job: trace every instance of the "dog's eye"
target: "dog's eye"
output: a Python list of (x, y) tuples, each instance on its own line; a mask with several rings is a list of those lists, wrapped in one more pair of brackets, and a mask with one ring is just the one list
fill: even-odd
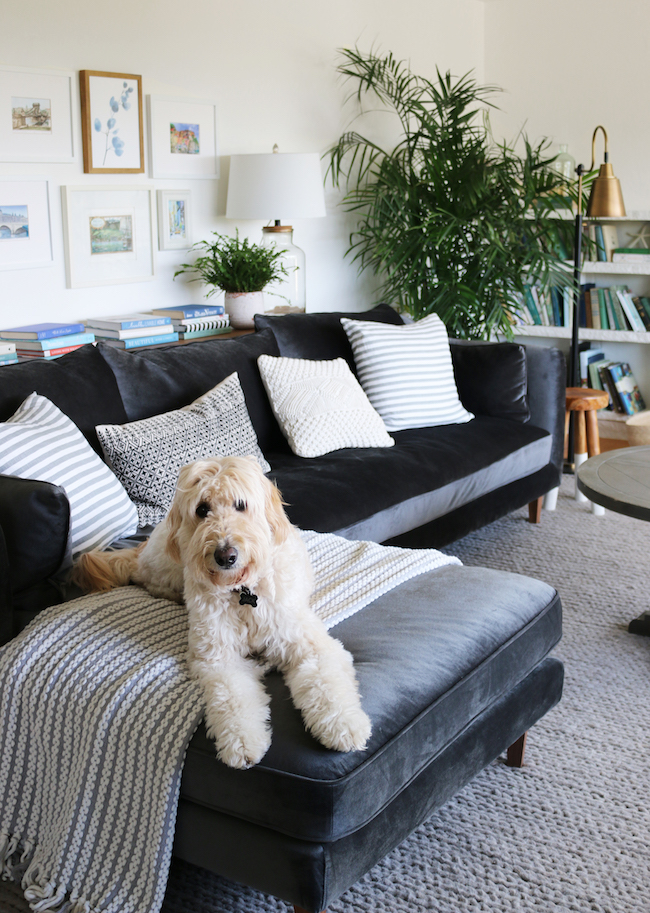
[(246, 510), (247, 506), (246, 502), (242, 500), (237, 500), (234, 505), (235, 509), (240, 512), (244, 512)]
[(206, 502), (201, 502), (196, 509), (196, 514), (199, 518), (204, 519), (208, 514), (210, 510), (210, 505)]

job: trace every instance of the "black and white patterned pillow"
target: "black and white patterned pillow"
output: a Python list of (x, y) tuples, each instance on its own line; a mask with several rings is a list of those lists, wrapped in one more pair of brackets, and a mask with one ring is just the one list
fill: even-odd
[(172, 503), (179, 471), (187, 463), (217, 455), (254, 455), (266, 473), (270, 468), (261, 451), (248, 413), (242, 389), (236, 371), (191, 404), (181, 409), (122, 425), (99, 425), (96, 429), (106, 460), (136, 505), (140, 526), (155, 525), (164, 519)]

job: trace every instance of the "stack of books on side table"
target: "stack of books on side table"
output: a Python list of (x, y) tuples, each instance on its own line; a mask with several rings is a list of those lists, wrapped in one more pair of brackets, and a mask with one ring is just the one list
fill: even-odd
[(41, 323), (0, 330), (0, 344), (7, 342), (13, 343), (16, 355), (22, 359), (35, 358), (53, 359), (94, 341), (95, 337), (92, 332), (87, 332), (83, 323)]
[(179, 337), (169, 318), (148, 313), (135, 313), (101, 318), (89, 318), (86, 323), (87, 328), (92, 331), (97, 339), (118, 348), (131, 349), (147, 346), (177, 342)]
[(189, 340), (220, 335), (231, 331), (228, 316), (223, 305), (186, 305), (156, 309), (152, 310), (152, 314), (166, 317), (171, 320), (175, 331), (177, 331), (181, 340)]

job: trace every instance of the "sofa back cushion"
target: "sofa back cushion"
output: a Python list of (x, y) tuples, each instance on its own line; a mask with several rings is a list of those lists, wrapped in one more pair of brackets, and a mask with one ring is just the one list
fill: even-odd
[(273, 414), (257, 366), (257, 358), (264, 354), (277, 356), (279, 352), (274, 336), (270, 331), (242, 336), (235, 339), (202, 341), (180, 346), (149, 349), (141, 352), (125, 351), (100, 342), (98, 347), (103, 357), (114, 373), (126, 413), (125, 421), (132, 422), (181, 408), (191, 403), (234, 372), (238, 374), (249, 414), (262, 451), (287, 450), (287, 445)]
[(33, 391), (46, 397), (74, 422), (97, 453), (103, 453), (94, 430), (97, 424), (116, 424), (128, 421), (114, 374), (94, 345), (84, 345), (79, 349), (51, 361), (40, 359), (0, 367), (0, 422), (6, 421)]
[(527, 367), (527, 355), (525, 347), (516, 343), (503, 343), (450, 340), (450, 347), (459, 396), (464, 406), (474, 414), (509, 419), (526, 423), (530, 416), (527, 393), (528, 376)]
[(256, 330), (271, 329), (276, 339), (281, 356), (318, 360), (332, 359), (343, 357), (354, 372), (356, 370), (351, 346), (340, 322), (341, 317), (399, 325), (403, 324), (402, 319), (394, 309), (386, 304), (381, 304), (368, 311), (360, 313), (334, 312), (306, 314), (288, 314), (279, 316), (255, 315)]

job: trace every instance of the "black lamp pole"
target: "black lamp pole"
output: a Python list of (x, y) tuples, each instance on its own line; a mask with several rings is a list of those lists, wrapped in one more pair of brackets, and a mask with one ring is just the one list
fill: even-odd
[(581, 291), (580, 287), (582, 234), (583, 228), (582, 203), (582, 178), (584, 171), (584, 165), (578, 165), (576, 169), (579, 178), (578, 187), (578, 205), (575, 220), (574, 251), (574, 269), (573, 273), (574, 289), (574, 302), (572, 330), (571, 356), (569, 386), (576, 387), (580, 386), (579, 367), (579, 331)]

